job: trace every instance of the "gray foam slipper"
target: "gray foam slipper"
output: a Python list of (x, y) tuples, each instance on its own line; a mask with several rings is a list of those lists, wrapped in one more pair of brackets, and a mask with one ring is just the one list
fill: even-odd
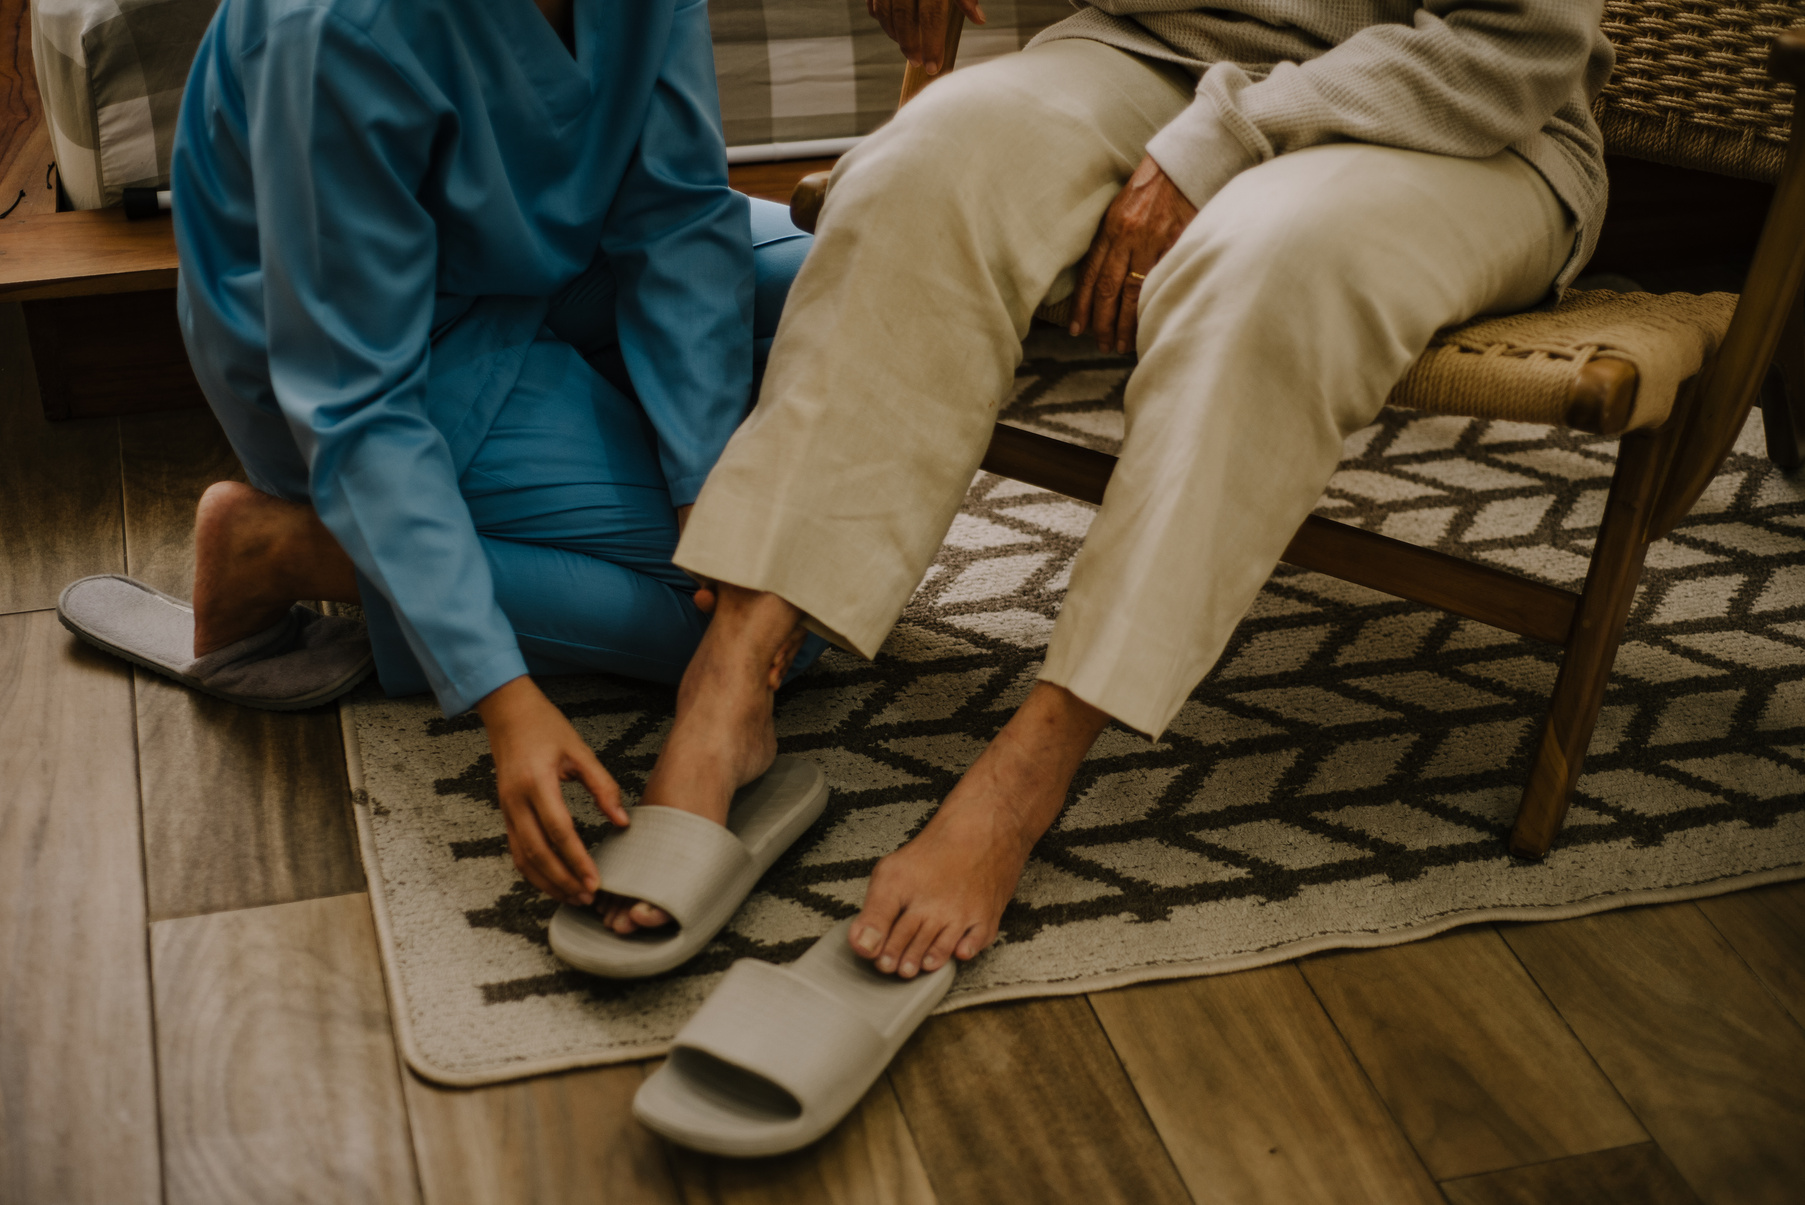
[(277, 625), (197, 659), (193, 657), (194, 621), (190, 603), (120, 574), (81, 578), (65, 588), (58, 600), (58, 616), (63, 626), (90, 644), (205, 693), (243, 705), (268, 710), (296, 710), (316, 706), (346, 693), (371, 672), (373, 661), (365, 626), (361, 621), (325, 616), (296, 604)]
[(679, 1144), (710, 1153), (740, 1157), (773, 1155), (795, 1150), (822, 1137), (854, 1108), (910, 1035), (947, 994), (955, 974), (954, 962), (909, 981), (880, 974), (848, 947), (850, 919), (834, 927), (789, 968), (753, 960), (738, 960), (674, 1040), (670, 1057), (636, 1092), (632, 1113), (642, 1124)]
[(550, 947), (561, 960), (583, 971), (614, 978), (640, 978), (669, 970), (699, 953), (735, 912), (763, 873), (822, 814), (829, 794), (824, 773), (813, 762), (780, 755), (766, 773), (735, 794), (725, 827), (705, 818), (667, 807), (629, 808), (630, 825), (610, 831), (592, 851), (604, 891), (648, 902), (671, 914), (674, 924), (622, 937), (605, 927), (594, 908), (561, 906), (549, 926)]

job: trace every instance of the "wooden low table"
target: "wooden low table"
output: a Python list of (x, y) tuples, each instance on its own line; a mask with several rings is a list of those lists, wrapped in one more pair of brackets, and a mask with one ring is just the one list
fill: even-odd
[[(174, 298), (177, 258), (171, 220), (167, 215), (129, 222), (120, 209), (72, 212), (17, 212), (0, 223), (0, 302), (21, 302), (45, 413), (52, 419), (95, 417), (189, 408), (206, 404), (188, 362), (176, 319)], [(832, 159), (740, 165), (729, 172), (734, 186), (753, 195), (784, 202), (801, 176), (831, 165)]]
[(0, 302), (21, 302), (45, 413), (52, 418), (102, 416), (205, 405), (186, 358), (175, 315), (176, 253), (168, 217), (128, 223), (121, 211), (57, 212), (52, 148), (32, 61), (27, 0), (0, 0), (0, 59), (9, 69), (0, 73), (0, 211), (11, 210), (0, 222)]
[(128, 223), (119, 209), (15, 216), (0, 224), (0, 300), (21, 302), (45, 415), (54, 419), (93, 417), (197, 407), (206, 403), (190, 368), (176, 319), (175, 294), (177, 260), (171, 222), (166, 216)]

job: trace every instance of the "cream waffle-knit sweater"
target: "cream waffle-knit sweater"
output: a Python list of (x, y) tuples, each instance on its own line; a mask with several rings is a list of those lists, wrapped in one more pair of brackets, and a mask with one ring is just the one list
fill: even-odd
[(1196, 101), (1152, 139), (1146, 150), (1190, 200), (1200, 205), (1239, 172), (1280, 154), (1329, 141), (1357, 141), (1475, 159), (1511, 149), (1539, 171), (1579, 223), (1575, 253), (1558, 284), (1565, 285), (1590, 256), (1606, 200), (1602, 137), (1590, 109), (1614, 62), (1613, 49), (1600, 31), (1602, 0), (1214, 0), (1208, 6), (1182, 0), (1075, 0), (1081, 10), (1034, 39), (1084, 38), (1184, 66), (1199, 75)]

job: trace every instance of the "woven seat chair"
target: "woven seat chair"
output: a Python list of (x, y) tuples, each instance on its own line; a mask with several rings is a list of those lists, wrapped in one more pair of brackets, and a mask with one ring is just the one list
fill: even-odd
[[(1607, 0), (1604, 27), (1620, 57), (1598, 113), (1610, 152), (1679, 167), (1778, 183), (1741, 296), (1571, 291), (1555, 309), (1485, 319), (1441, 332), (1390, 395), (1390, 404), (1468, 417), (1546, 423), (1620, 438), (1617, 465), (1584, 586), (1578, 594), (1324, 518), (1308, 517), (1283, 555), (1284, 561), (1563, 647), (1562, 662), (1509, 841), (1512, 854), (1540, 859), (1558, 836), (1595, 725), (1649, 545), (1671, 531), (1703, 493), (1736, 442), (1777, 353), (1798, 361), (1805, 344), (1798, 299), (1805, 274), (1805, 133), (1793, 115), (1791, 92), (1805, 82), (1805, 32), (1799, 4), (1728, 0)], [(1018, 428), (997, 426), (983, 468), (1091, 503), (1101, 502), (1115, 457)], [(1779, 448), (1774, 457), (1785, 469), (1797, 466), (1797, 402), (1766, 400), (1771, 448), (1794, 440), (1790, 461)], [(791, 208), (797, 224), (812, 230), (826, 196), (826, 172), (799, 183)], [(905, 74), (902, 103), (932, 79), (912, 65)], [(956, 7), (943, 61), (951, 66), (961, 29)], [(1065, 316), (1045, 306), (1040, 315), (1056, 322)]]

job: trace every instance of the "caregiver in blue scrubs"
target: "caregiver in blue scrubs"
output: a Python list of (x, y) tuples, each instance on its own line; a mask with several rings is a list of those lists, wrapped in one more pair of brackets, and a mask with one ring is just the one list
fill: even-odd
[(599, 880), (561, 799), (560, 780), (580, 779), (615, 823), (626, 821), (615, 782), (529, 674), (607, 671), (675, 683), (704, 630), (707, 595), (669, 562), (690, 503), (750, 403), (756, 365), (808, 240), (779, 208), (729, 190), (705, 0), (223, 0), (197, 55), (183, 102), (172, 162), (181, 323), (197, 376), (249, 477), (210, 488), (197, 513), (196, 656), (271, 626), (297, 597), (362, 602), (381, 682), (391, 694), (431, 689), (448, 716), (476, 708), (488, 730), (514, 862), (532, 883), (564, 902), (592, 903)]

